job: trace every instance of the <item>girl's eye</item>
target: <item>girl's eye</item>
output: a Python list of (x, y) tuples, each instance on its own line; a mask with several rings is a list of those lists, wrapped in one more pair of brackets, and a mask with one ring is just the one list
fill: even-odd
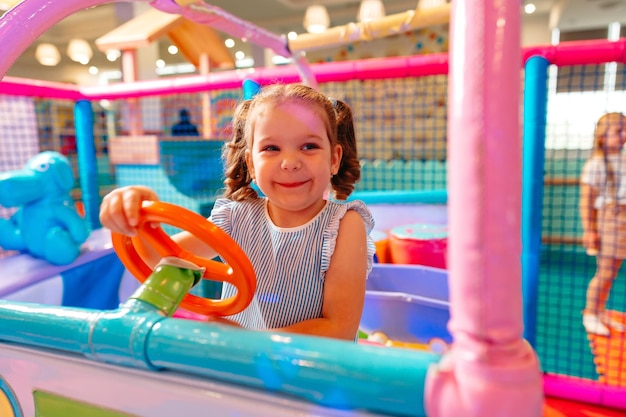
[(308, 143), (308, 144), (303, 145), (302, 149), (306, 150), (319, 149), (319, 146), (316, 144), (312, 143)]
[(277, 151), (278, 149), (279, 148), (273, 145), (269, 145), (262, 148), (261, 151)]

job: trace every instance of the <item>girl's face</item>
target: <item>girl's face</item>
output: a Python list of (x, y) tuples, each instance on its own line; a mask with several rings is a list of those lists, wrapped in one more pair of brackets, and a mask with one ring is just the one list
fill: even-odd
[(626, 117), (619, 117), (611, 118), (607, 120), (607, 128), (605, 136), (607, 150), (619, 151), (623, 147), (626, 140)]
[(282, 227), (294, 227), (305, 223), (316, 215), (324, 206), (323, 195), (330, 182), (331, 176), (337, 173), (341, 161), (342, 149), (340, 145), (331, 146), (327, 133), (325, 123), (318, 113), (304, 105), (296, 102), (288, 102), (276, 106), (266, 105), (256, 113), (252, 135), (252, 145), (246, 152), (246, 160), (249, 171), (258, 186), (268, 199), (270, 215), (276, 225)]

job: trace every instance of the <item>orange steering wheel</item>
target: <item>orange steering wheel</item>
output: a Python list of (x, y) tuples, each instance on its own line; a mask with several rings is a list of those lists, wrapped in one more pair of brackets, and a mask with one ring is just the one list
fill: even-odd
[[(226, 316), (238, 313), (245, 309), (252, 300), (256, 287), (256, 277), (252, 265), (244, 252), (228, 234), (199, 214), (169, 203), (144, 201), (141, 209), (137, 235), (131, 237), (112, 232), (112, 241), (115, 251), (126, 268), (142, 283), (153, 271), (143, 260), (139, 252), (146, 253), (146, 244), (157, 252), (161, 257), (174, 256), (191, 262), (205, 269), (203, 279), (228, 282), (237, 288), (237, 294), (224, 300), (213, 300), (187, 294), (181, 302), (181, 307), (200, 314)], [(224, 263), (196, 256), (183, 249), (168, 236), (160, 226), (156, 226), (155, 223), (165, 223), (189, 232), (218, 252)]]

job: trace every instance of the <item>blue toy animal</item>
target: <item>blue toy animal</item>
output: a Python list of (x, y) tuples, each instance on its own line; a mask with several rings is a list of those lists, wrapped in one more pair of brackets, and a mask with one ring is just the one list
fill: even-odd
[(0, 206), (19, 208), (10, 219), (0, 219), (0, 247), (9, 250), (16, 250), (28, 253), (56, 265), (64, 265), (73, 262), (80, 253), (80, 246), (88, 238), (88, 229), (85, 221), (76, 211), (69, 193), (74, 184), (73, 172), (68, 159), (58, 152), (46, 151), (33, 156), (26, 164), (25, 169), (0, 173)]

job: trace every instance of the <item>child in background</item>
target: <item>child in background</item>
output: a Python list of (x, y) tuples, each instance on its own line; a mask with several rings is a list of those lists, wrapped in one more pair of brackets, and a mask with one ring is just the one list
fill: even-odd
[(199, 132), (195, 124), (192, 123), (189, 111), (184, 108), (179, 111), (179, 121), (172, 126), (171, 132), (172, 136), (199, 136)]
[(581, 177), (580, 202), (580, 211), (583, 229), (582, 243), (589, 255), (597, 255), (596, 271), (588, 286), (586, 297), (586, 305), (583, 315), (583, 325), (588, 333), (606, 336), (613, 330), (623, 332), (626, 328), (623, 324), (611, 318), (606, 312), (606, 305), (614, 281), (626, 255), (626, 159), (622, 151), (626, 138), (626, 116), (620, 113), (607, 113), (598, 120), (595, 131), (592, 155), (584, 165)]
[[(373, 227), (373, 218), (362, 201), (345, 202), (360, 177), (360, 165), (358, 160), (351, 109), (341, 101), (333, 102), (316, 90), (300, 84), (265, 86), (255, 97), (240, 104), (233, 119), (233, 137), (225, 148), (226, 174), (224, 198), (215, 203), (210, 220), (232, 237), (249, 257), (257, 276), (257, 288), (253, 301), (244, 311), (228, 318), (239, 325), (250, 329), (282, 331), (352, 340), (356, 337), (364, 303), (366, 278), (372, 267), (374, 245), (369, 235)], [(153, 190), (142, 186), (131, 186), (114, 190), (104, 198), (99, 216), (103, 225), (118, 233), (135, 235), (141, 201), (159, 199)], [(217, 253), (187, 232), (182, 232), (172, 237), (180, 246), (204, 258), (213, 258)], [(236, 287), (224, 282), (222, 298), (235, 295)], [(334, 199), (323, 198), (330, 185)], [(251, 185), (253, 181), (264, 196), (260, 197)], [(145, 262), (154, 265), (160, 260), (152, 259)]]

